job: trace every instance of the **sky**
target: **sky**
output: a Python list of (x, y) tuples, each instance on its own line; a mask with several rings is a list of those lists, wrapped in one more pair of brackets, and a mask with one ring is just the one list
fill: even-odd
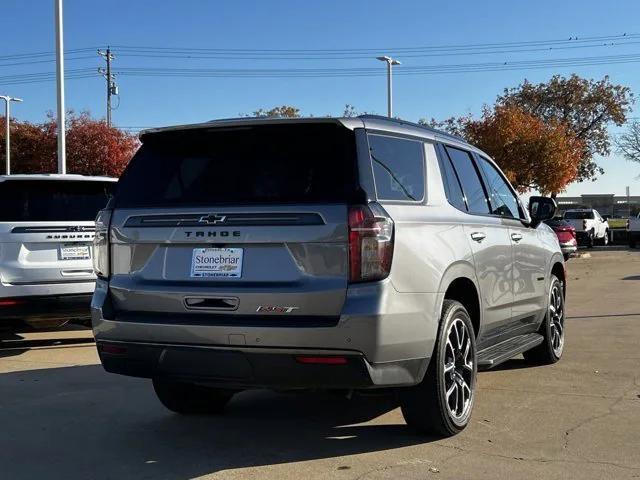
[[(633, 0), (607, 2), (588, 0), (517, 2), (512, 0), (431, 2), (427, 1), (311, 1), (101, 0), (64, 0), (66, 73), (82, 70), (66, 82), (66, 106), (79, 112), (86, 110), (98, 118), (105, 115), (105, 81), (96, 70), (105, 63), (95, 50), (110, 45), (115, 56), (113, 66), (120, 94), (114, 101), (113, 124), (135, 131), (142, 127), (198, 122), (247, 114), (256, 110), (286, 104), (298, 107), (304, 115), (341, 115), (347, 103), (361, 111), (386, 114), (386, 84), (384, 65), (374, 59), (392, 50), (401, 62), (394, 77), (394, 115), (412, 121), (470, 114), (479, 115), (484, 104), (491, 104), (505, 87), (515, 87), (526, 79), (541, 83), (555, 74), (600, 78), (608, 74), (612, 82), (627, 85), (640, 96), (640, 38), (623, 39), (617, 36), (640, 34), (640, 2)], [(13, 106), (12, 117), (39, 123), (56, 107), (55, 81), (11, 84), (6, 77), (55, 72), (54, 0), (2, 0), (3, 27), (0, 31), (0, 93), (23, 98), (24, 103)], [(638, 54), (636, 59), (590, 65), (448, 73), (402, 74), (420, 66), (514, 62)], [(628, 184), (632, 195), (640, 195), (640, 164), (629, 163), (616, 154), (597, 160), (606, 172), (595, 181), (571, 185), (565, 194), (598, 193), (624, 194)], [(150, 69), (289, 69), (288, 74), (274, 78), (244, 78), (149, 75)], [(370, 76), (290, 77), (291, 69), (339, 69), (374, 68)], [(566, 48), (496, 46), (458, 52), (451, 46), (564, 40), (577, 37), (579, 42), (563, 44)], [(594, 37), (613, 37), (606, 46), (582, 41)], [(133, 76), (132, 68), (143, 69), (147, 76)], [(618, 136), (623, 129), (612, 127), (611, 133)], [(224, 53), (213, 59), (213, 48)], [(633, 116), (639, 117), (640, 97)], [(141, 47), (153, 47), (141, 57)], [(12, 55), (43, 53), (21, 58)], [(444, 53), (432, 47), (448, 46)], [(174, 49), (190, 49), (188, 55)]]

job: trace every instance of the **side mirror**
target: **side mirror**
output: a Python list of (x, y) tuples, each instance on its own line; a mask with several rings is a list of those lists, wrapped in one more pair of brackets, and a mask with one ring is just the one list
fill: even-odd
[(531, 225), (535, 227), (545, 220), (552, 219), (555, 215), (557, 209), (557, 205), (554, 199), (540, 196), (532, 196), (529, 201), (529, 211), (531, 219)]

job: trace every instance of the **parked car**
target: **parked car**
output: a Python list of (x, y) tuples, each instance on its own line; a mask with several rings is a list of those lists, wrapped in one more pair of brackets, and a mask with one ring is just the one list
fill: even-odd
[(90, 319), (89, 305), (96, 278), (93, 272), (91, 258), (95, 227), (94, 221), (96, 213), (105, 206), (115, 179), (103, 177), (92, 177), (77, 175), (13, 175), (0, 177), (0, 282), (0, 317), (3, 321), (21, 319), (36, 327), (59, 326), (74, 318)]
[(630, 217), (627, 221), (627, 227), (629, 247), (631, 248), (635, 248), (639, 240), (640, 242), (640, 213), (635, 217)]
[(552, 229), (558, 238), (562, 253), (567, 261), (571, 254), (577, 252), (577, 241), (575, 228), (566, 221), (561, 218), (556, 217), (544, 222)]
[(563, 352), (565, 271), (562, 253), (552, 230), (540, 222), (553, 217), (557, 205), (551, 198), (532, 197), (529, 214), (496, 164), (484, 153), (461, 139), (421, 126), (384, 117), (364, 116), (356, 118), (270, 119), (238, 119), (144, 131), (141, 146), (121, 178), (115, 196), (97, 218), (94, 264), (99, 277), (92, 303), (93, 327), (101, 362), (108, 372), (153, 379), (154, 390), (165, 407), (179, 413), (220, 412), (235, 393), (246, 388), (359, 390), (396, 387), (407, 423), (418, 430), (453, 435), (467, 426), (475, 399), (477, 369), (491, 368), (522, 352), (531, 363), (548, 364), (558, 361)]
[(578, 243), (585, 245), (591, 249), (597, 243), (603, 245), (608, 245), (609, 241), (609, 226), (607, 221), (594, 209), (572, 209), (565, 212), (563, 218), (574, 227), (576, 232)]

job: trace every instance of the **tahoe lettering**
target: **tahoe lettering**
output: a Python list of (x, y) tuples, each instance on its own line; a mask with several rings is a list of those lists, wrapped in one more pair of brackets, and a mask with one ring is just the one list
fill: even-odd
[(240, 237), (240, 231), (184, 231), (187, 238), (193, 237), (197, 237), (202, 238), (206, 237), (210, 238), (215, 237)]

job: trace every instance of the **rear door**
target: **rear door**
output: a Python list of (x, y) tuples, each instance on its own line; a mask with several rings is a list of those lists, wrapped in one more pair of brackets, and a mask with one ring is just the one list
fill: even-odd
[(0, 270), (2, 283), (17, 285), (81, 281), (94, 280), (91, 262), (91, 245), (95, 231), (94, 220), (98, 210), (105, 207), (113, 182), (48, 179), (29, 180), (9, 178), (0, 183)]
[(490, 206), (485, 188), (482, 182), (480, 174), (470, 152), (451, 146), (443, 146), (444, 162), (450, 161), (461, 188), (464, 197), (462, 206), (467, 210), (468, 215), (464, 226), (464, 230), (472, 249), (476, 271), (477, 280), (480, 290), (483, 315), (483, 329), (478, 343), (491, 342), (507, 329), (512, 316), (513, 293), (512, 286), (513, 255), (509, 229), (502, 218), (491, 215)]
[(322, 322), (340, 314), (347, 290), (348, 240), (347, 215), (348, 205), (365, 199), (358, 189), (356, 144), (353, 131), (333, 123), (289, 124), (155, 133), (143, 139), (143, 145), (120, 180), (111, 224), (112, 272), (110, 290), (117, 316), (139, 319), (150, 315), (154, 320), (202, 319), (250, 323), (268, 316), (287, 317), (291, 321)]
[(492, 214), (500, 216), (508, 227), (514, 255), (513, 277), (514, 303), (512, 312), (513, 322), (513, 328), (525, 328), (537, 325), (538, 314), (546, 308), (546, 277), (547, 253), (544, 247), (544, 243), (538, 238), (538, 231), (523, 223), (525, 216), (517, 196), (506, 180), (496, 167), (488, 160), (481, 156), (476, 156), (479, 165), (484, 176), (486, 186), (490, 196), (491, 210)]

